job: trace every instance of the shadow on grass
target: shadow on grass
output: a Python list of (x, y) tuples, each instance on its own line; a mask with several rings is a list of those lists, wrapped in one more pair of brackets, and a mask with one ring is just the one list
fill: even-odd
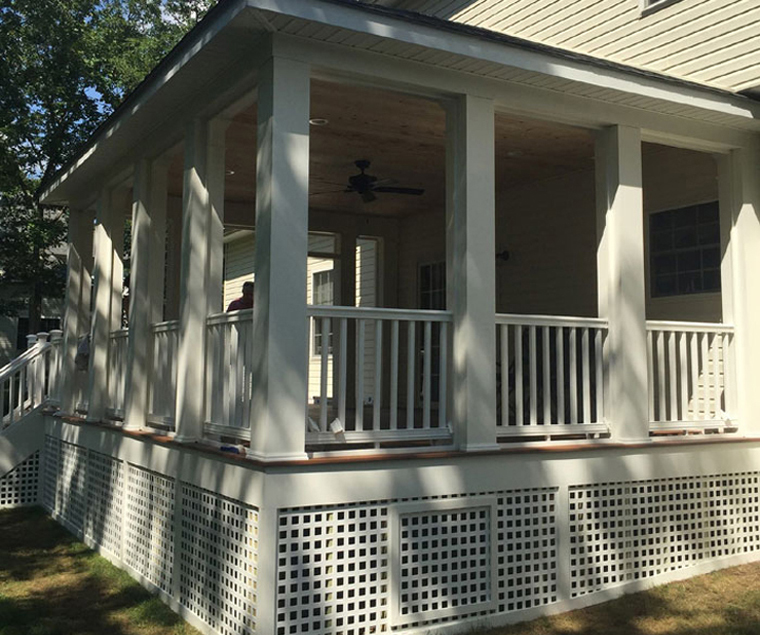
[(3, 548), (0, 552), (0, 635), (63, 635), (80, 634), (137, 635), (146, 631), (154, 635), (195, 632), (156, 598), (141, 587), (124, 572), (116, 568), (82, 544), (40, 510), (21, 509), (0, 512), (0, 533), (3, 537)]

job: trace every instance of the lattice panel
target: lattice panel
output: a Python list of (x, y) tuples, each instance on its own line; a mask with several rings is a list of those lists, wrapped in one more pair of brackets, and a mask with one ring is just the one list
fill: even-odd
[(156, 586), (167, 593), (171, 593), (173, 557), (174, 479), (129, 464), (126, 491), (126, 540), (124, 558), (126, 563)]
[(419, 505), (428, 509), (398, 514), (398, 577), (393, 585), (397, 590), (397, 604), (394, 608), (395, 626), (416, 625), (451, 616), (460, 618), (480, 611), (491, 609), (493, 564), (492, 559), (492, 506), (488, 503), (470, 503), (466, 497), (453, 502), (447, 500), (426, 502)]
[(498, 612), (518, 610), (549, 604), (557, 601), (557, 551), (556, 500), (557, 492), (556, 488), (504, 492), (497, 495), (497, 556)]
[(388, 632), (388, 509), (386, 505), (364, 505), (340, 508), (311, 508), (281, 512), (279, 519), (277, 601), (277, 635), (300, 633), (339, 635), (365, 635)]
[(711, 558), (756, 551), (760, 540), (760, 473), (745, 473), (722, 476), (717, 476), (707, 479), (706, 530), (707, 546)]
[(56, 438), (46, 435), (44, 440), (43, 455), (42, 503), (44, 508), (51, 514), (56, 513), (56, 507), (60, 457), (60, 440)]
[(86, 502), (86, 449), (61, 440), (59, 477), (56, 508), (65, 522), (73, 529), (79, 532), (83, 531)]
[(178, 553), (180, 572), (180, 602), (221, 635), (251, 635), (256, 632), (256, 614), (259, 513), (256, 508), (200, 488), (183, 483), (181, 487), (181, 540)]
[(122, 462), (109, 456), (91, 451), (88, 456), (87, 475), (87, 490), (86, 535), (116, 556), (121, 554), (123, 494), (124, 482), (124, 467)]
[(0, 509), (37, 504), (38, 500), (38, 490), (40, 455), (39, 451), (37, 451), (0, 478)]
[(687, 477), (577, 486), (569, 488), (570, 512), (570, 567), (572, 596), (576, 597), (631, 580), (652, 577), (714, 558), (757, 550), (760, 543), (760, 474), (753, 473), (716, 476)]

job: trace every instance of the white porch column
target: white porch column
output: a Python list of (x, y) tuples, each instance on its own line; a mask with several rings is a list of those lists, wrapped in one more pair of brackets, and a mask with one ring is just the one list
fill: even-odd
[(605, 351), (605, 366), (609, 383), (605, 401), (606, 418), (610, 422), (612, 438), (623, 441), (648, 441), (647, 346), (646, 335), (644, 241), (642, 179), (641, 134), (639, 129), (616, 125), (599, 133), (596, 144), (598, 305), (599, 316), (609, 320), (609, 334)]
[(447, 114), (447, 273), (448, 305), (453, 314), (452, 387), (452, 405), (455, 439), (461, 449), (470, 450), (498, 447), (496, 440), (495, 261), (495, 175), (494, 106), (492, 100), (466, 94), (449, 107)]
[(112, 301), (114, 285), (121, 288), (121, 280), (114, 280), (114, 259), (113, 229), (117, 219), (110, 190), (104, 190), (98, 199), (96, 213), (96, 224), (94, 230), (94, 268), (93, 311), (92, 315), (88, 390), (88, 421), (99, 421), (105, 418), (107, 404), (109, 335), (111, 330), (113, 305)]
[(259, 70), (258, 105), (256, 224), (253, 372), (254, 380), (251, 421), (251, 450), (254, 455), (267, 459), (303, 457), (305, 453), (305, 416), (307, 389), (307, 350), (306, 283), (308, 239), (308, 203), (310, 70), (308, 64), (273, 56)]
[(161, 322), (165, 319), (164, 312), (164, 294), (166, 258), (168, 174), (168, 160), (160, 159), (153, 162), (150, 169), (150, 188), (149, 199), (150, 229), (149, 249), (150, 275), (149, 292), (150, 314), (149, 320), (151, 324)]
[(62, 377), (61, 408), (64, 413), (74, 414), (81, 392), (82, 384), (85, 380), (76, 371), (74, 363), (79, 337), (86, 334), (89, 328), (91, 275), (92, 265), (93, 218), (91, 212), (72, 208), (69, 217), (66, 296), (65, 303)]
[(718, 159), (721, 227), (723, 252), (722, 265), (722, 283), (723, 321), (735, 326), (735, 341), (731, 351), (735, 367), (727, 369), (726, 386), (726, 407), (729, 415), (737, 421), (740, 431), (744, 434), (757, 435), (760, 431), (760, 392), (756, 388), (760, 379), (760, 331), (757, 317), (760, 313), (760, 142), (754, 140), (745, 148), (736, 150)]
[(150, 254), (151, 234), (150, 165), (148, 160), (143, 159), (136, 165), (133, 183), (132, 240), (130, 255), (129, 324), (125, 394), (124, 429), (139, 429), (145, 426), (147, 410), (149, 363), (150, 322), (151, 318), (150, 296), (151, 278)]
[(225, 134), (230, 122), (229, 119), (220, 117), (212, 120), (208, 126), (207, 183), (210, 212), (208, 234), (208, 255), (209, 259), (207, 289), (208, 302), (207, 315), (223, 311), (224, 255), (224, 224), (225, 166)]
[(208, 126), (205, 122), (196, 120), (189, 124), (185, 137), (185, 160), (182, 207), (182, 237), (180, 263), (180, 291), (178, 369), (176, 403), (176, 440), (183, 442), (192, 442), (202, 438), (205, 413), (205, 362), (206, 338), (208, 246), (208, 193), (205, 183), (206, 175)]

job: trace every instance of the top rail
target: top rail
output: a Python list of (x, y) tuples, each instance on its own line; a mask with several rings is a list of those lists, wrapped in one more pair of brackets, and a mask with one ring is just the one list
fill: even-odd
[(649, 331), (695, 332), (726, 333), (733, 333), (734, 329), (733, 325), (729, 325), (720, 323), (696, 322), (662, 321), (652, 320), (647, 320), (645, 328)]
[(209, 315), (207, 318), (207, 326), (243, 322), (252, 320), (253, 313), (253, 309), (244, 309), (230, 312), (225, 312)]
[(123, 329), (115, 330), (110, 333), (110, 339), (116, 339), (127, 338), (129, 334), (129, 328), (125, 328)]
[(4, 380), (24, 366), (49, 349), (54, 344), (48, 341), (28, 349), (10, 362), (0, 369), (0, 381)]
[(523, 326), (541, 326), (552, 327), (556, 326), (571, 327), (602, 328), (608, 328), (608, 320), (601, 318), (591, 318), (572, 316), (537, 315), (521, 314), (496, 314), (496, 324), (501, 324)]
[(307, 315), (315, 317), (361, 319), (369, 319), (413, 321), (453, 322), (452, 312), (436, 310), (398, 309), (390, 308), (356, 307), (329, 305), (307, 305)]
[(152, 333), (172, 332), (179, 328), (179, 320), (170, 320), (168, 321), (154, 323), (151, 325), (151, 329)]

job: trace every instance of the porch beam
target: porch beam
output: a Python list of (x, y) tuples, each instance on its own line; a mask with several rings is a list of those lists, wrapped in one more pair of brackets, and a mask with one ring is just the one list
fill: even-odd
[(609, 333), (604, 352), (607, 383), (605, 394), (605, 417), (610, 422), (612, 437), (623, 442), (649, 440), (648, 419), (647, 355), (645, 291), (644, 242), (641, 131), (633, 127), (613, 126), (598, 133), (596, 142), (598, 307), (599, 317), (608, 319)]
[(452, 398), (453, 425), (456, 443), (464, 450), (479, 450), (498, 447), (496, 439), (495, 262), (495, 125), (493, 100), (465, 94), (447, 107), (447, 271), (448, 307), (453, 313)]
[(209, 216), (206, 176), (208, 145), (208, 122), (194, 119), (187, 127), (185, 138), (185, 161), (182, 206), (182, 234), (180, 264), (180, 289), (178, 367), (176, 402), (176, 440), (182, 442), (193, 442), (202, 438), (205, 415), (205, 361), (207, 302), (208, 238)]
[(152, 315), (150, 298), (151, 286), (151, 271), (150, 252), (152, 237), (151, 165), (147, 159), (142, 159), (136, 164), (133, 182), (132, 237), (130, 254), (129, 319), (129, 331), (127, 349), (127, 363), (125, 377), (125, 400), (124, 429), (131, 430), (144, 428), (146, 422), (149, 378), (149, 360), (150, 324)]
[(306, 279), (307, 275), (310, 69), (308, 64), (272, 55), (259, 70), (257, 155), (255, 283), (254, 304), (254, 328), (252, 358), (254, 379), (251, 420), (251, 453), (264, 460), (305, 457), (305, 418), (306, 414), (308, 337), (306, 306)]
[[(116, 284), (114, 277), (114, 227), (117, 223), (117, 211), (114, 207), (112, 190), (103, 190), (99, 197), (96, 210), (96, 224), (94, 228), (94, 268), (93, 311), (90, 335), (90, 348), (87, 421), (100, 421), (105, 418), (107, 404), (109, 339), (112, 321), (113, 301), (113, 288)], [(121, 287), (120, 279), (117, 286)]]
[(760, 392), (756, 387), (760, 378), (760, 331), (757, 327), (757, 317), (760, 313), (760, 142), (756, 139), (745, 148), (718, 157), (720, 213), (723, 254), (721, 270), (721, 288), (724, 322), (734, 325), (735, 333), (733, 345), (729, 352), (729, 359), (733, 361), (733, 367), (726, 368), (725, 389), (726, 410), (731, 419), (738, 419), (739, 429), (745, 434), (757, 434), (760, 429)]
[(75, 413), (78, 400), (82, 394), (82, 384), (85, 380), (76, 370), (74, 363), (78, 345), (78, 339), (89, 331), (90, 303), (93, 242), (93, 214), (90, 210), (71, 209), (69, 216), (66, 293), (64, 315), (64, 337), (62, 355), (61, 407), (63, 412), (69, 414)]

